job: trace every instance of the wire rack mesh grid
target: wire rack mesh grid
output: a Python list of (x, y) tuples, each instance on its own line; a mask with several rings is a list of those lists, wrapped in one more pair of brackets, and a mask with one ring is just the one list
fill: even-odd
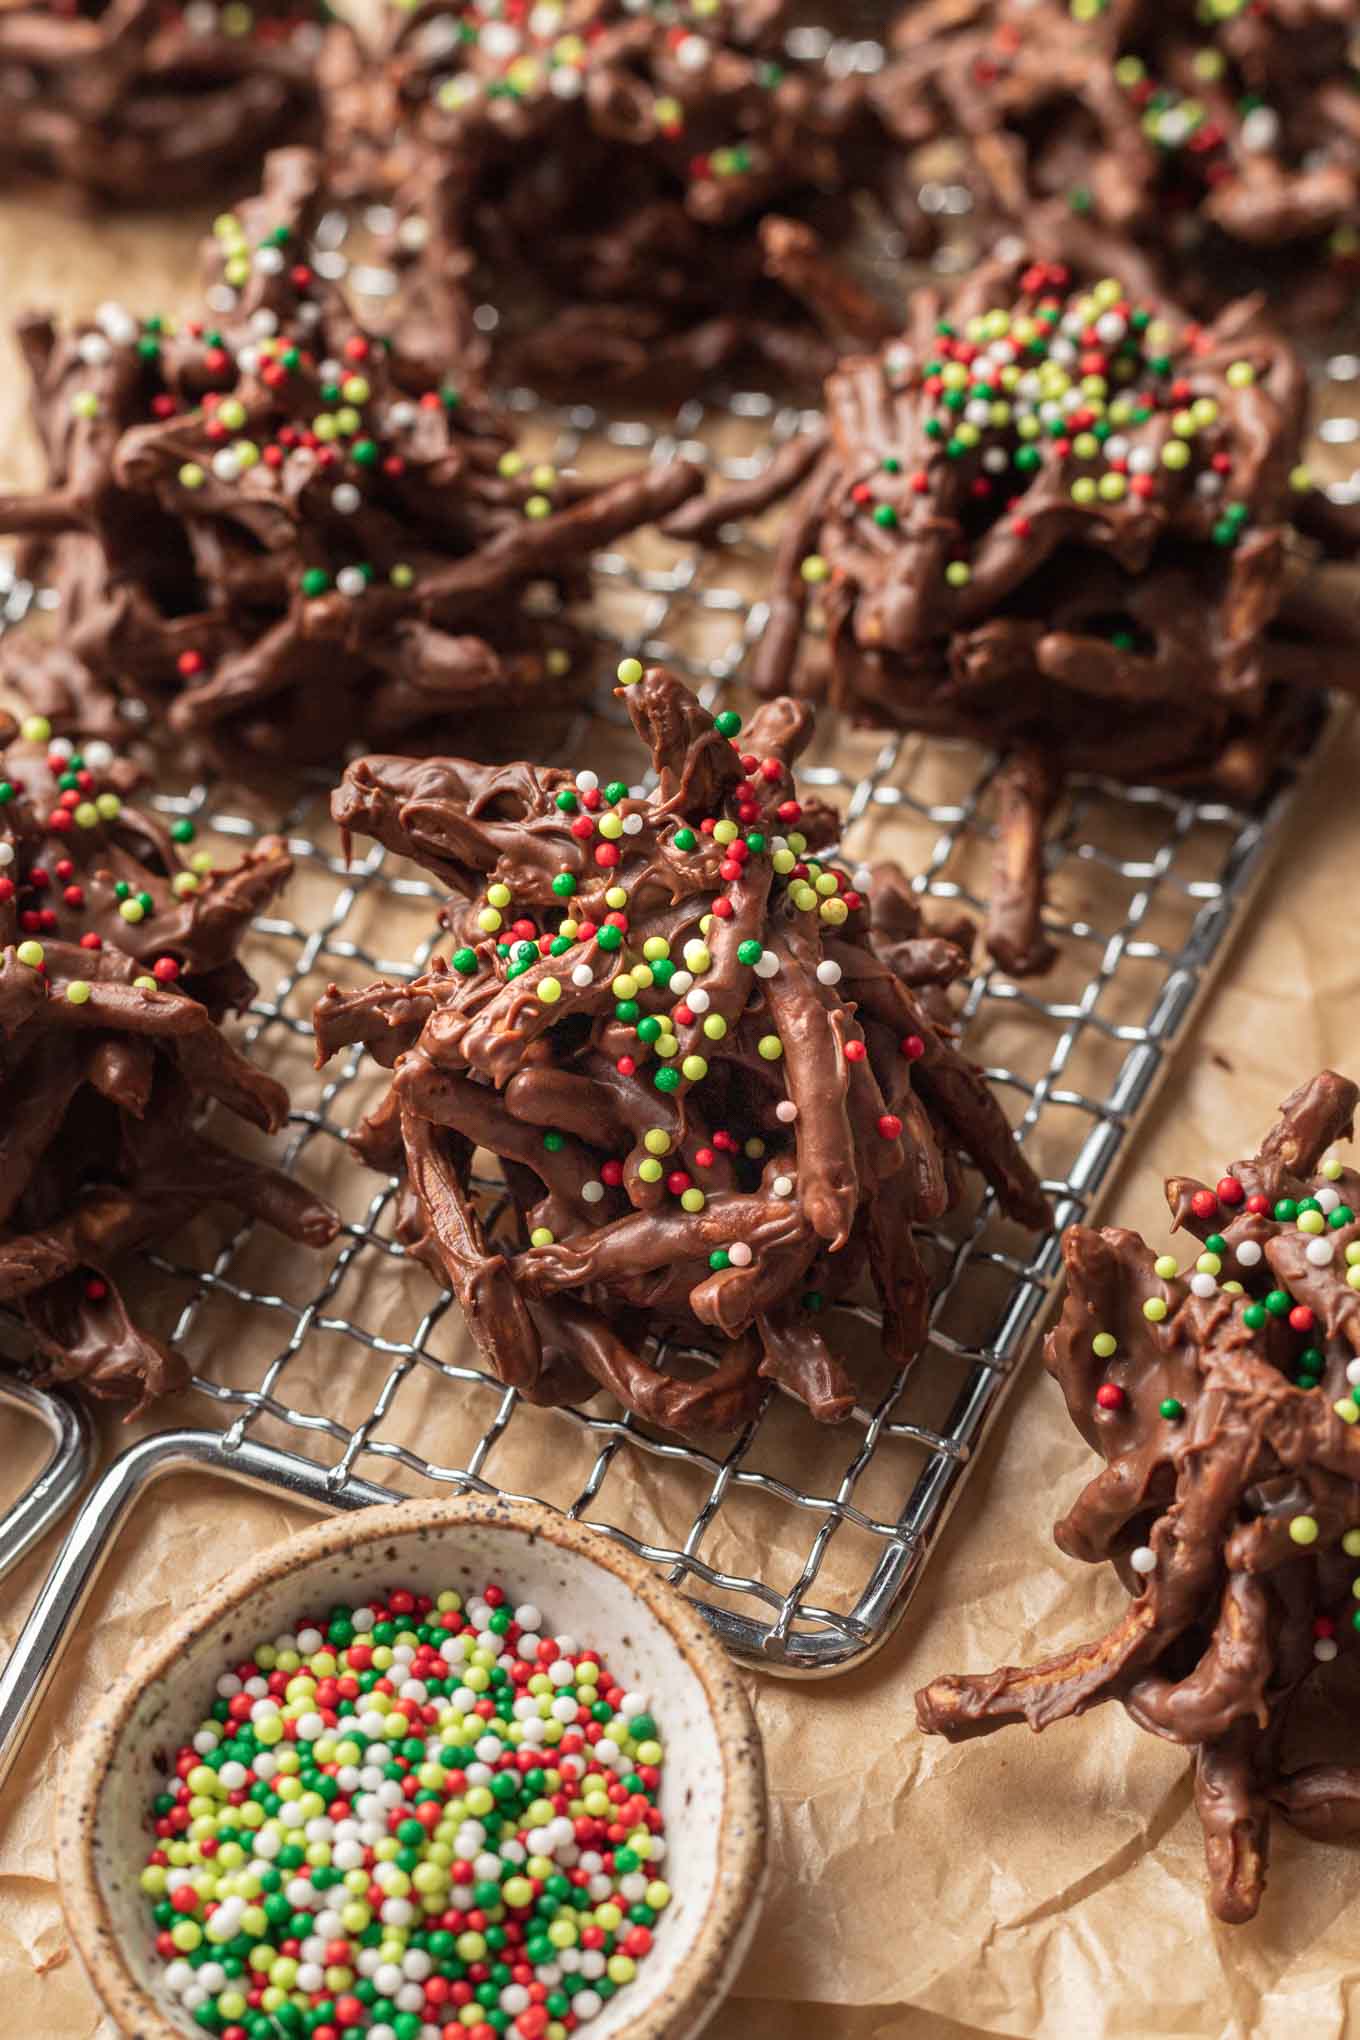
[[(285, 909), (258, 921), (245, 957), (262, 986), (244, 1028), (253, 1056), (288, 1082), (294, 1102), (286, 1164), (335, 1196), (346, 1224), (328, 1259), (285, 1253), (253, 1227), (217, 1234), (201, 1226), (146, 1260), (137, 1307), (191, 1357), (194, 1381), (164, 1417), (221, 1428), (223, 1464), (248, 1441), (286, 1449), (321, 1471), (329, 1500), (472, 1490), (536, 1496), (605, 1530), (691, 1592), (734, 1655), (783, 1673), (833, 1673), (863, 1658), (890, 1634), (1015, 1373), (1052, 1288), (1061, 1226), (1088, 1215), (1230, 935), (1311, 761), (1285, 762), (1267, 798), (1249, 813), (1162, 790), (1091, 779), (1072, 790), (1049, 843), (1051, 921), (1061, 958), (1051, 977), (1025, 986), (983, 969), (969, 981), (960, 1016), (965, 1046), (988, 1070), (1054, 1200), (1054, 1229), (1036, 1240), (1003, 1223), (980, 1183), (965, 1211), (923, 1242), (936, 1282), (929, 1345), (909, 1370), (884, 1370), (869, 1309), (840, 1310), (842, 1342), (858, 1349), (864, 1395), (847, 1424), (826, 1432), (775, 1392), (735, 1438), (682, 1443), (604, 1408), (535, 1410), (474, 1363), (449, 1298), (407, 1263), (393, 1235), (395, 1186), (364, 1175), (345, 1154), (346, 1134), (376, 1095), (376, 1076), (356, 1049), (319, 1074), (311, 1069), (310, 1007), (328, 981), (415, 976), (433, 952), (440, 890), (379, 848), (346, 865), (319, 786), (294, 799), (283, 819), (241, 790), (203, 782), (157, 800), (226, 846), (281, 831), (298, 869)], [(826, 730), (802, 776), (842, 807), (849, 856), (897, 855), (929, 897), (978, 909), (996, 834), (988, 811), (995, 763), (969, 747)], [(778, 513), (734, 534), (719, 560), (647, 535), (596, 561), (601, 666), (628, 652), (677, 667), (709, 703), (738, 698), (741, 662), (765, 623), (761, 600)], [(807, 418), (761, 391), (696, 398), (665, 418), (543, 406), (527, 391), (509, 398), (544, 459), (589, 469), (623, 456), (698, 460), (732, 481), (755, 473)], [(1360, 359), (1341, 353), (1320, 364), (1320, 439), (1333, 473), (1360, 431), (1352, 412)], [(391, 280), (351, 258), (348, 222), (337, 216), (322, 229), (316, 261), (378, 298)], [(619, 717), (606, 697), (571, 732), (569, 755), (620, 748)], [(0, 630), (47, 598), (0, 570)], [(922, 194), (942, 214), (963, 210), (968, 194), (945, 183)], [(1360, 496), (1360, 471), (1333, 484), (1338, 497)], [(709, 1355), (667, 1353), (678, 1368), (707, 1365)], [(847, 62), (869, 62), (873, 46), (855, 46)]]
[[(297, 798), (282, 825), (299, 873), (285, 910), (261, 918), (245, 955), (262, 986), (245, 1027), (252, 1055), (288, 1080), (294, 1100), (287, 1166), (332, 1189), (347, 1223), (329, 1260), (281, 1255), (250, 1226), (150, 1257), (140, 1300), (194, 1363), (194, 1384), (179, 1403), (222, 1427), (227, 1453), (249, 1438), (282, 1445), (320, 1465), (333, 1500), (360, 1483), (407, 1495), (460, 1489), (537, 1495), (609, 1532), (694, 1594), (733, 1653), (769, 1668), (808, 1673), (838, 1671), (881, 1643), (897, 1618), (1044, 1307), (1056, 1265), (1057, 1229), (1088, 1211), (1243, 903), (1294, 783), (1288, 768), (1267, 805), (1249, 814), (1155, 790), (1093, 781), (1075, 791), (1049, 849), (1061, 962), (1052, 979), (1024, 987), (985, 970), (970, 981), (962, 1013), (966, 1047), (986, 1065), (1054, 1199), (1055, 1231), (1035, 1240), (1006, 1225), (979, 1184), (966, 1212), (927, 1239), (937, 1287), (929, 1346), (910, 1370), (883, 1372), (868, 1309), (841, 1311), (840, 1341), (862, 1349), (864, 1396), (847, 1425), (827, 1433), (778, 1395), (732, 1440), (681, 1442), (601, 1407), (544, 1412), (523, 1403), (470, 1359), (450, 1300), (403, 1260), (392, 1232), (394, 1186), (364, 1175), (344, 1154), (345, 1134), (373, 1098), (374, 1074), (356, 1049), (319, 1074), (310, 1070), (310, 1006), (327, 982), (416, 975), (433, 950), (439, 889), (379, 848), (346, 866), (319, 787)], [(968, 749), (842, 732), (815, 748), (804, 778), (842, 806), (852, 858), (897, 852), (930, 896), (976, 908), (994, 834), (987, 807), (994, 763)], [(735, 697), (741, 659), (764, 619), (752, 597), (768, 548), (759, 534), (744, 534), (720, 569), (682, 546), (663, 557), (654, 541), (600, 558), (599, 630), (613, 657), (632, 652), (679, 667), (709, 703)], [(738, 476), (800, 422), (762, 395), (695, 402), (664, 426), (573, 410), (535, 415), (558, 464), (645, 449), (664, 460), (680, 450)], [(239, 846), (278, 821), (233, 789), (201, 783), (157, 800), (219, 840)], [(621, 742), (606, 702), (574, 732), (572, 756)], [(31, 597), (20, 583), (3, 600), (12, 619)], [(669, 1365), (704, 1365), (705, 1355), (667, 1354)]]

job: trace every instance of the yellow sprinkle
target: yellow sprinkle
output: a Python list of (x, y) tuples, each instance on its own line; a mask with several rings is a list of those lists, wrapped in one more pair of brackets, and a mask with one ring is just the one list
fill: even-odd
[(85, 801), (80, 803), (73, 811), (74, 819), (78, 827), (86, 829), (96, 827), (100, 819), (97, 808), (92, 802)]
[(704, 1018), (702, 1028), (704, 1035), (711, 1040), (719, 1040), (725, 1037), (728, 1030), (728, 1023), (721, 1013), (709, 1013)]
[(1315, 1518), (1305, 1513), (1291, 1518), (1289, 1525), (1289, 1534), (1292, 1541), (1303, 1546), (1312, 1545), (1319, 1537), (1319, 1526)]
[(503, 883), (497, 882), (488, 887), (486, 896), (489, 904), (496, 908), (503, 908), (509, 905), (512, 897), (510, 889)]
[(638, 659), (630, 657), (621, 661), (616, 670), (616, 678), (621, 686), (630, 687), (637, 684), (643, 677), (643, 667)]
[(681, 1073), (687, 1081), (696, 1083), (702, 1081), (708, 1074), (709, 1065), (703, 1057), (696, 1054), (685, 1056), (681, 1064)]
[(1168, 1313), (1168, 1306), (1164, 1299), (1157, 1297), (1146, 1299), (1142, 1307), (1143, 1315), (1150, 1321), (1156, 1323), (1165, 1319)]
[(1322, 1163), (1320, 1172), (1327, 1181), (1336, 1181), (1343, 1173), (1343, 1163), (1337, 1157), (1327, 1157)]
[(662, 1128), (651, 1128), (646, 1131), (643, 1138), (644, 1147), (651, 1155), (664, 1156), (669, 1152), (672, 1144), (669, 1132)]
[(661, 1179), (663, 1172), (662, 1164), (653, 1157), (640, 1162), (638, 1169), (639, 1178), (646, 1182), (655, 1182)]
[(1355, 1424), (1360, 1418), (1360, 1407), (1353, 1400), (1345, 1399), (1333, 1403), (1333, 1412), (1340, 1419), (1349, 1425)]
[(680, 1199), (681, 1206), (688, 1213), (699, 1213), (705, 1208), (706, 1200), (705, 1193), (696, 1187), (691, 1187), (683, 1192)]
[(479, 928), (485, 933), (494, 933), (502, 927), (502, 916), (495, 908), (489, 907), (480, 911), (477, 918)]
[(562, 995), (562, 987), (560, 981), (553, 977), (545, 977), (536, 985), (537, 996), (542, 1003), (549, 1005), (557, 1003)]
[(1154, 1263), (1154, 1273), (1163, 1280), (1170, 1280), (1175, 1278), (1179, 1272), (1178, 1262), (1172, 1256), (1159, 1256)]
[(37, 744), (46, 742), (51, 738), (52, 730), (50, 721), (43, 715), (30, 715), (21, 722), (21, 734), (25, 741)]
[(611, 886), (605, 894), (606, 905), (611, 909), (618, 910), (626, 906), (629, 896), (626, 890), (620, 886)]
[(822, 555), (813, 554), (804, 558), (800, 567), (800, 573), (803, 580), (810, 585), (817, 585), (826, 581), (830, 573), (829, 564)]
[(534, 1247), (543, 1247), (554, 1243), (554, 1236), (550, 1229), (543, 1227), (537, 1227), (530, 1233), (530, 1244)]
[(643, 956), (650, 962), (656, 962), (668, 958), (670, 949), (669, 941), (665, 937), (654, 936), (647, 939), (643, 945)]
[(75, 980), (68, 984), (66, 990), (66, 997), (70, 1003), (78, 1005), (88, 1002), (91, 996), (92, 988), (87, 981)]
[(1346, 1555), (1353, 1557), (1360, 1557), (1360, 1528), (1353, 1528), (1346, 1531), (1342, 1538), (1342, 1548)]
[(757, 1044), (757, 1051), (761, 1058), (770, 1061), (776, 1061), (782, 1058), (784, 1051), (782, 1042), (777, 1035), (767, 1035), (760, 1038)]
[(1117, 1350), (1117, 1341), (1113, 1334), (1102, 1332), (1094, 1336), (1092, 1342), (1092, 1350), (1097, 1357), (1108, 1358), (1114, 1355)]

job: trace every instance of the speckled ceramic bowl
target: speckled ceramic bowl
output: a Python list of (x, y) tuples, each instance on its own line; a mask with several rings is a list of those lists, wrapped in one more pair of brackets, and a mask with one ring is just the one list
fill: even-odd
[(157, 1983), (146, 1906), (138, 1881), (147, 1841), (143, 1813), (160, 1782), (154, 1756), (179, 1743), (201, 1718), (217, 1677), (243, 1645), (290, 1628), (302, 1612), (401, 1583), (427, 1592), (502, 1582), (512, 1599), (537, 1602), (558, 1629), (600, 1649), (628, 1685), (648, 1693), (667, 1748), (663, 1801), (668, 1823), (666, 1873), (674, 1894), (656, 1929), (656, 1945), (637, 1975), (585, 2029), (596, 2040), (684, 2040), (700, 2033), (731, 1983), (759, 1913), (766, 1863), (766, 1797), (759, 1735), (741, 1683), (696, 1611), (642, 1562), (607, 1538), (536, 1505), (470, 1499), (374, 1508), (330, 1519), (238, 1569), (183, 1620), (149, 1643), (140, 1667), (111, 1691), (69, 1760), (58, 1810), (58, 1861), (68, 1926), (107, 2010), (127, 2040), (202, 2040), (202, 2030)]

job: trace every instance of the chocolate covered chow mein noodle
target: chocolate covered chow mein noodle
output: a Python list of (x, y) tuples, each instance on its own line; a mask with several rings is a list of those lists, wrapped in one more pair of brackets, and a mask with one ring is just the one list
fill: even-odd
[[(892, 867), (877, 868), (867, 889), (834, 859), (838, 817), (797, 794), (791, 767), (812, 733), (810, 711), (787, 699), (765, 704), (743, 732), (735, 712), (711, 716), (670, 673), (624, 661), (621, 692), (658, 775), (654, 793), (591, 772), (374, 757), (351, 765), (332, 805), (338, 823), (414, 858), (452, 890), (443, 917), (455, 940), (452, 956), (412, 983), (326, 993), (314, 1012), (319, 1061), (358, 1041), (395, 1071), (388, 1097), (354, 1136), (360, 1155), (401, 1178), (400, 1235), (456, 1293), (490, 1370), (537, 1402), (575, 1401), (603, 1387), (645, 1418), (682, 1431), (737, 1425), (776, 1381), (828, 1422), (856, 1403), (855, 1381), (824, 1335), (822, 1310), (868, 1274), (883, 1306), (885, 1355), (900, 1367), (925, 1340), (929, 1284), (912, 1234), (959, 1201), (961, 1151), (982, 1170), (1005, 1212), (1031, 1226), (1046, 1222), (1048, 1205), (981, 1074), (956, 1050), (939, 999), (967, 962), (948, 934), (934, 931)], [(698, 1381), (676, 1379), (643, 1356), (649, 1334), (715, 1352), (718, 1364)], [(471, 1177), (478, 1148), (499, 1162), (509, 1199), (502, 1230), (487, 1232)]]
[(276, 144), (317, 139), (320, 126), (317, 63), (325, 38), (347, 39), (320, 0), (193, 0), (180, 7), (163, 0), (11, 0), (0, 8), (0, 182), (31, 173), (56, 180), (77, 198), (127, 206), (170, 207), (192, 194), (219, 195), (223, 179), (250, 169)]
[(503, 7), (498, 0), (423, 0), (419, 6), (388, 6), (385, 53), (337, 78), (331, 96), (332, 144), (341, 176), (395, 196), (397, 253), (416, 258), (438, 287), (454, 351), (466, 355), (479, 344), (473, 312), (484, 295), (504, 314), (495, 350), (498, 372), (540, 388), (644, 380), (692, 385), (696, 377), (739, 357), (803, 380), (823, 373), (833, 357), (797, 298), (765, 272), (752, 224), (771, 209), (811, 218), (839, 241), (852, 229), (854, 192), (870, 186), (913, 232), (920, 226), (902, 158), (869, 110), (863, 78), (787, 49), (792, 10), (781, 0), (535, 0), (533, 7)]
[(243, 1009), (255, 990), (235, 951), (252, 916), (266, 909), (292, 870), (281, 843), (263, 839), (237, 866), (215, 870), (211, 853), (192, 850), (193, 824), (169, 824), (134, 803), (139, 774), (98, 738), (79, 748), (30, 717), (18, 742), (12, 720), (0, 715), (0, 1302), (21, 1312), (48, 1377), (81, 1384), (90, 1394), (145, 1403), (187, 1377), (182, 1357), (134, 1322), (116, 1284), (116, 1266), (129, 1249), (166, 1235), (207, 1206), (225, 1203), (308, 1245), (322, 1246), (336, 1231), (335, 1213), (288, 1177), (219, 1146), (196, 1123), (210, 1100), (262, 1130), (278, 1131), (287, 1114), (287, 1093), (233, 1048), (218, 1024), (227, 1009)]
[[(1245, 300), (1203, 327), (1107, 278), (1081, 289), (1063, 264), (1020, 261), (989, 266), (945, 298), (918, 291), (905, 333), (873, 353), (844, 360), (826, 384), (825, 428), (783, 449), (764, 479), (685, 507), (667, 525), (677, 535), (712, 537), (728, 518), (796, 488), (776, 557), (769, 623), (754, 653), (749, 677), (763, 696), (795, 683), (862, 720), (972, 739), (1003, 752), (999, 845), (989, 927), (992, 954), (1015, 974), (1046, 968), (1053, 955), (1041, 923), (1044, 821), (1068, 772), (1205, 787), (1242, 800), (1267, 782), (1286, 730), (1328, 684), (1356, 688), (1358, 638), (1350, 603), (1332, 605), (1311, 565), (1286, 543), (1297, 524), (1339, 547), (1352, 542), (1346, 518), (1314, 489), (1300, 460), (1307, 383), (1298, 357)], [(830, 659), (807, 658), (802, 626), (812, 605), (825, 618)]]
[(516, 711), (555, 712), (585, 673), (587, 642), (560, 611), (563, 600), (583, 592), (589, 551), (682, 502), (699, 478), (684, 462), (599, 484), (521, 455), (497, 413), (450, 372), (435, 386), (384, 338), (367, 331), (310, 261), (310, 233), (327, 197), (316, 156), (297, 149), (270, 157), (263, 194), (216, 222), (206, 313), (181, 324), (108, 306), (89, 324), (64, 334), (43, 318), (21, 327), (49, 480), (44, 491), (0, 497), (0, 529), (25, 535), (27, 571), (56, 587), (58, 637), (20, 636), (3, 665), (33, 707), (60, 728), (117, 731), (120, 707), (135, 710), (150, 733), (237, 764), (339, 759), (356, 739), (422, 748), (458, 737), (474, 748)]
[(1195, 1802), (1203, 1825), (1212, 1907), (1226, 1921), (1250, 1919), (1263, 1896), (1271, 1811), (1320, 1840), (1360, 1833), (1360, 1767), (1314, 1764), (1287, 1772), (1280, 1752), (1295, 1700), (1310, 1673), (1357, 1648), (1360, 1524), (1360, 1176), (1329, 1151), (1351, 1129), (1358, 1087), (1327, 1071), (1293, 1092), (1257, 1155), (1233, 1165), (1214, 1186), (1174, 1177), (1166, 1186), (1174, 1227), (1189, 1230), (1204, 1249), (1183, 1268), (1127, 1230), (1071, 1228), (1064, 1242), (1068, 1297), (1045, 1354), (1076, 1425), (1107, 1461), (1054, 1530), (1060, 1549), (1089, 1563), (1110, 1559), (1135, 1598), (1105, 1635), (1029, 1668), (937, 1679), (916, 1698), (921, 1727), (958, 1741), (1022, 1719), (1035, 1729), (1117, 1698), (1141, 1727), (1195, 1751)]
[(927, 0), (904, 10), (895, 33), (897, 55), (874, 88), (879, 113), (905, 145), (947, 134), (962, 142), (960, 169), (990, 223), (1005, 219), (1031, 235), (1038, 215), (1059, 235), (1064, 223), (1105, 245), (1101, 260), (1118, 267), (1120, 243), (1143, 249), (1178, 293), (1214, 302), (1256, 281), (1274, 286), (1281, 316), (1333, 316), (1354, 299), (1360, 283), (1360, 25), (1353, 0), (977, 0)]

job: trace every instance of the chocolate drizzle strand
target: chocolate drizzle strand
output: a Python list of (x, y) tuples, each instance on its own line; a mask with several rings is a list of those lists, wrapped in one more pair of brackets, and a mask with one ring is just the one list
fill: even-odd
[(1351, 0), (966, 0), (913, 0), (898, 20), (893, 58), (872, 89), (880, 117), (907, 149), (943, 136), (962, 142), (960, 174), (971, 185), (985, 228), (1012, 223), (1031, 236), (1040, 222), (1051, 242), (1100, 247), (1102, 262), (1118, 264), (1123, 250), (1143, 255), (1176, 293), (1210, 310), (1244, 286), (1268, 285), (1283, 317), (1312, 321), (1338, 316), (1360, 292), (1360, 41)]
[(488, 295), (504, 316), (495, 344), (498, 372), (539, 389), (642, 382), (691, 389), (697, 377), (737, 361), (795, 381), (818, 377), (831, 363), (828, 335), (765, 264), (752, 227), (771, 212), (812, 220), (840, 246), (854, 226), (856, 193), (872, 193), (917, 241), (922, 227), (901, 154), (872, 111), (864, 78), (787, 48), (793, 10), (782, 0), (537, 0), (533, 7), (505, 9), (492, 0), (422, 0), (417, 6), (387, 6), (385, 44), (377, 59), (338, 57), (329, 98), (336, 165), (359, 188), (391, 194), (397, 211), (392, 251), (430, 277), (454, 351), (467, 355), (480, 344), (472, 313)]
[(1115, 1698), (1141, 1727), (1195, 1751), (1195, 1800), (1204, 1831), (1211, 1905), (1231, 1923), (1253, 1917), (1264, 1893), (1271, 1811), (1320, 1840), (1360, 1834), (1360, 1767), (1314, 1764), (1286, 1771), (1280, 1752), (1296, 1698), (1311, 1672), (1360, 1646), (1360, 1175), (1329, 1151), (1351, 1133), (1358, 1086), (1326, 1071), (1293, 1092), (1256, 1156), (1234, 1164), (1212, 1187), (1184, 1177), (1166, 1183), (1173, 1226), (1197, 1241), (1184, 1268), (1127, 1230), (1071, 1228), (1063, 1240), (1068, 1297), (1044, 1353), (1076, 1425), (1106, 1462), (1054, 1530), (1062, 1551), (1088, 1562), (1111, 1561), (1134, 1598), (1106, 1635), (1029, 1668), (937, 1679), (916, 1696), (920, 1726), (958, 1741), (1022, 1719), (1036, 1730)]
[(349, 40), (322, 0), (189, 0), (182, 6), (155, 0), (14, 0), (0, 9), (0, 181), (32, 176), (55, 181), (80, 201), (128, 207), (167, 207), (190, 196), (218, 197), (224, 180), (256, 167), (268, 149), (284, 143), (318, 141), (321, 121), (317, 68), (325, 44)]
[[(1069, 772), (1197, 786), (1239, 801), (1255, 796), (1326, 686), (1356, 689), (1360, 641), (1351, 606), (1330, 597), (1315, 549), (1354, 550), (1355, 516), (1327, 503), (1301, 463), (1307, 384), (1300, 358), (1245, 299), (1205, 327), (1111, 275), (1082, 285), (1064, 263), (1023, 259), (989, 265), (946, 297), (918, 291), (904, 332), (872, 353), (845, 358), (825, 385), (825, 427), (785, 450), (768, 494), (794, 489), (775, 565), (769, 620), (749, 675), (759, 694), (819, 693), (857, 719), (970, 739), (1003, 752), (999, 847), (988, 934), (993, 955), (1015, 974), (1044, 968), (1053, 953), (1042, 928), (1044, 823)], [(752, 505), (753, 484), (688, 505), (669, 521), (672, 534), (707, 539)], [(820, 662), (808, 655), (803, 626), (815, 611), (830, 641)]]
[(308, 247), (327, 192), (314, 154), (290, 149), (270, 156), (262, 195), (217, 220), (209, 260), (209, 313), (181, 324), (106, 305), (91, 323), (65, 334), (38, 317), (21, 327), (49, 479), (44, 491), (0, 496), (0, 529), (24, 535), (27, 572), (56, 586), (58, 637), (21, 635), (3, 669), (55, 728), (112, 734), (130, 708), (150, 734), (234, 765), (337, 760), (358, 740), (422, 749), (457, 737), (479, 749), (517, 712), (556, 713), (588, 669), (587, 641), (560, 609), (585, 589), (590, 551), (680, 504), (700, 479), (686, 463), (590, 482), (520, 454), (501, 417), (455, 369), (434, 385), (390, 341), (361, 327), (339, 288), (316, 272)]
[[(1031, 1227), (1047, 1222), (1048, 1204), (983, 1077), (955, 1048), (943, 992), (966, 969), (961, 929), (933, 930), (898, 872), (848, 873), (835, 857), (838, 817), (797, 792), (791, 768), (812, 734), (811, 712), (787, 698), (766, 703), (743, 731), (734, 711), (711, 716), (672, 674), (625, 660), (619, 690), (656, 771), (652, 793), (582, 771), (375, 756), (352, 764), (332, 802), (337, 823), (415, 859), (447, 886), (452, 954), (414, 982), (326, 992), (314, 1012), (319, 1061), (358, 1041), (395, 1072), (389, 1094), (353, 1137), (360, 1157), (402, 1179), (400, 1237), (455, 1291), (490, 1370), (537, 1402), (577, 1401), (603, 1387), (644, 1418), (683, 1432), (739, 1425), (774, 1380), (826, 1422), (844, 1418), (856, 1401), (855, 1380), (824, 1334), (823, 1310), (868, 1275), (883, 1308), (886, 1357), (904, 1365), (925, 1340), (929, 1282), (913, 1234), (959, 1201), (961, 1152), (982, 1170), (1006, 1212)], [(716, 1354), (713, 1370), (683, 1381), (644, 1356), (651, 1335)], [(499, 1162), (507, 1196), (491, 1230), (472, 1181), (475, 1149)]]
[(115, 1268), (127, 1250), (167, 1234), (208, 1206), (224, 1203), (309, 1246), (323, 1246), (338, 1229), (334, 1212), (289, 1177), (222, 1147), (198, 1126), (209, 1101), (268, 1133), (281, 1128), (289, 1106), (285, 1091), (233, 1048), (218, 1024), (227, 1011), (243, 1009), (256, 989), (235, 954), (249, 919), (266, 908), (292, 870), (282, 845), (265, 838), (236, 866), (218, 870), (185, 819), (168, 824), (135, 802), (139, 774), (99, 738), (78, 747), (33, 716), (21, 728), (0, 715), (0, 1303), (22, 1313), (47, 1378), (77, 1382), (90, 1394), (144, 1405), (188, 1376), (181, 1356), (135, 1323), (116, 1283)]

